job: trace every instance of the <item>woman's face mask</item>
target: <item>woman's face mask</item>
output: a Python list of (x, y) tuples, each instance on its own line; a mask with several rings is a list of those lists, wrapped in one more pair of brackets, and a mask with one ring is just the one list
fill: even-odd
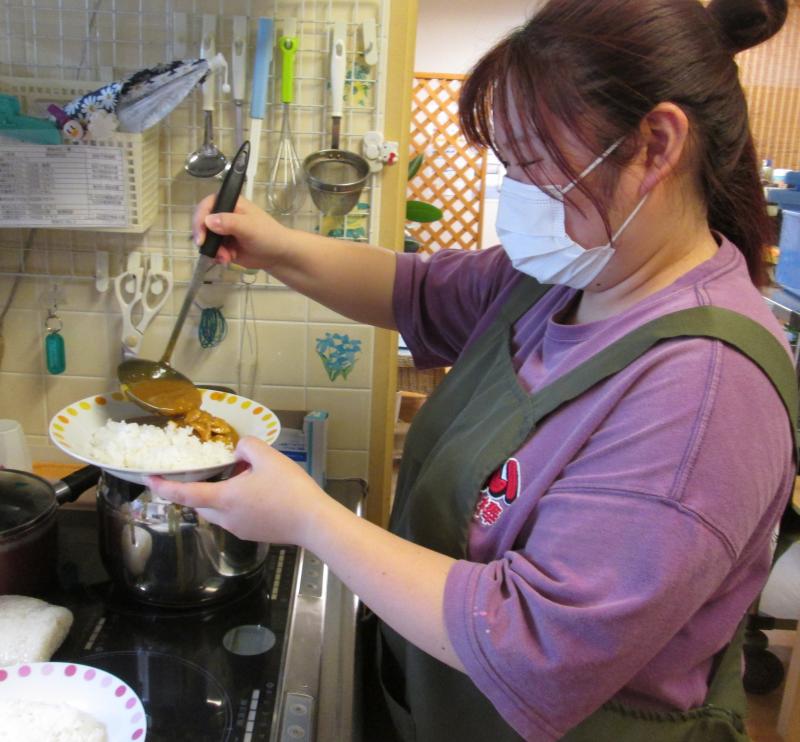
[(631, 222), (647, 199), (646, 194), (615, 233), (608, 244), (592, 248), (584, 248), (567, 235), (564, 197), (578, 182), (599, 166), (622, 141), (618, 140), (589, 165), (573, 182), (564, 187), (550, 186), (541, 187), (504, 178), (500, 193), (496, 229), (503, 247), (515, 268), (533, 277), (541, 283), (566, 285), (578, 289), (586, 287), (603, 269), (614, 253), (613, 243)]

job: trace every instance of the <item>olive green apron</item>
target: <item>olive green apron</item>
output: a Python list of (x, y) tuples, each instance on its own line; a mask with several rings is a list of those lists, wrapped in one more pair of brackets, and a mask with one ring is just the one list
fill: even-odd
[[(551, 288), (524, 276), (494, 322), (463, 354), (414, 419), (407, 437), (389, 529), (403, 538), (457, 559), (466, 558), (468, 531), (478, 497), (489, 476), (524, 444), (544, 417), (604, 379), (621, 370), (661, 340), (681, 336), (719, 338), (751, 358), (771, 380), (782, 397), (793, 424), (797, 403), (795, 373), (787, 353), (770, 333), (751, 319), (727, 310), (708, 307), (688, 309), (656, 319), (624, 337), (535, 394), (529, 394), (518, 382), (511, 355), (511, 326)], [(376, 636), (376, 672), (394, 729), (371, 737), (384, 742), (393, 736), (407, 742), (501, 742), (521, 740), (467, 676), (441, 663), (402, 638), (382, 622)], [(704, 706), (686, 712), (660, 713), (630, 709), (610, 701), (566, 735), (568, 742), (666, 742), (747, 740), (744, 728), (745, 700), (741, 682), (741, 646), (734, 642), (717, 659), (717, 667)]]

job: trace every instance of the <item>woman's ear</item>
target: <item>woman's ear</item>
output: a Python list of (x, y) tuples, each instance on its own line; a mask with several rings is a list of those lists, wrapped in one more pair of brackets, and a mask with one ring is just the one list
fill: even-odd
[(640, 139), (643, 143), (643, 166), (645, 174), (640, 187), (640, 195), (642, 196), (651, 191), (653, 187), (676, 171), (688, 141), (689, 121), (684, 111), (678, 106), (670, 102), (660, 103), (643, 118), (639, 130)]

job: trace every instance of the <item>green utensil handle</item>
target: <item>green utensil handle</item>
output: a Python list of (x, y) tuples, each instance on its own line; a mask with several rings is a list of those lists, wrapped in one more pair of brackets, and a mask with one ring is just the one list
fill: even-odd
[(294, 68), (294, 63), (298, 45), (298, 38), (294, 36), (282, 36), (279, 41), (282, 57), (282, 95), (281, 99), (283, 103), (293, 103), (293, 98)]

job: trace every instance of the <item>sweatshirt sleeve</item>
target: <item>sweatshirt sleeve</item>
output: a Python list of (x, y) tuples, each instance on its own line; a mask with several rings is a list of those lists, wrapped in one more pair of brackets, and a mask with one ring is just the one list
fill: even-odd
[(517, 275), (500, 246), (476, 252), (453, 249), (442, 250), (432, 255), (422, 254), (399, 254), (393, 293), (393, 309), (396, 324), (419, 369), (452, 365), (493, 302), (505, 286)]
[[(592, 495), (559, 492), (543, 498), (537, 513), (536, 535), (525, 548), (485, 565), (461, 560), (452, 567), (445, 589), (445, 620), (449, 635), (469, 676), (519, 734), (530, 740), (557, 740), (617, 692), (660, 651), (659, 637), (672, 637), (717, 588), (731, 567), (731, 555), (721, 540), (700, 521), (670, 501), (610, 492)], [(641, 549), (642, 533), (648, 535), (648, 549)]]

